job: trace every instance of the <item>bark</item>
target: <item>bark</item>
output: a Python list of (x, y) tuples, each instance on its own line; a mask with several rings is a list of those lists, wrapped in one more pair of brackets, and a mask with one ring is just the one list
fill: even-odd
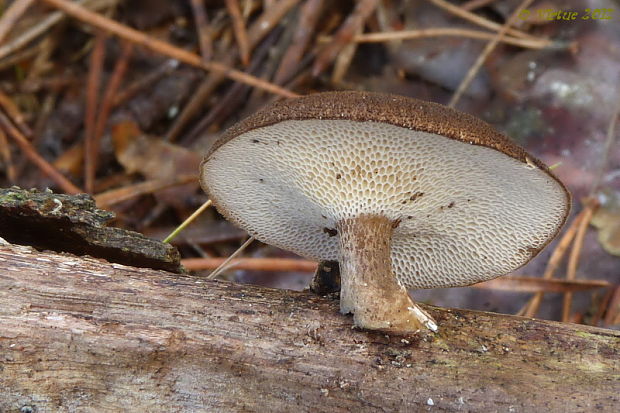
[(303, 292), (284, 291), (200, 279), (169, 273), (9, 245), (0, 247), (0, 412), (146, 411), (151, 412), (250, 412), (503, 411), (615, 411), (620, 403), (620, 333), (597, 328), (463, 310), (450, 310), (424, 306), (439, 323), (438, 335), (399, 337), (352, 329), (352, 318), (338, 313), (338, 302)]
[(88, 194), (69, 195), (63, 194), (55, 194), (50, 191), (24, 190), (16, 187), (5, 189), (0, 188), (0, 237), (11, 243), (25, 245), (31, 245), (39, 249), (93, 256), (138, 267), (153, 268), (176, 272), (182, 272), (179, 252), (172, 246), (160, 241), (148, 238), (139, 233), (106, 225), (114, 218), (114, 213), (97, 208), (94, 199)]

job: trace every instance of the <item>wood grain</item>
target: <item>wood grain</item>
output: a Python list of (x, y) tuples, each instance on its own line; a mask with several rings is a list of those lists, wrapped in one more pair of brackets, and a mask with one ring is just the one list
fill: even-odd
[(141, 411), (156, 412), (270, 412), (483, 411), (487, 412), (576, 411), (615, 411), (620, 402), (620, 332), (481, 312), (425, 307), (441, 325), (438, 336), (393, 337), (352, 329), (352, 319), (338, 313), (338, 302), (307, 293), (277, 290), (213, 281), (73, 256), (37, 251), (25, 246), (0, 246), (0, 411), (73, 412)]

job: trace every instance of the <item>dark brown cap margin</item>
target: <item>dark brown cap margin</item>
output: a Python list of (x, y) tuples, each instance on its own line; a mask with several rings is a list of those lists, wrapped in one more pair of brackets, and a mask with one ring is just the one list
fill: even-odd
[(407, 97), (382, 93), (353, 91), (319, 93), (276, 101), (231, 127), (222, 134), (210, 149), (207, 157), (223, 145), (238, 136), (252, 130), (288, 120), (329, 119), (381, 122), (401, 127), (440, 135), (466, 143), (493, 148), (523, 162), (528, 158), (542, 169), (547, 169), (544, 164), (527, 154), (523, 149), (485, 122), (475, 117), (439, 104)]

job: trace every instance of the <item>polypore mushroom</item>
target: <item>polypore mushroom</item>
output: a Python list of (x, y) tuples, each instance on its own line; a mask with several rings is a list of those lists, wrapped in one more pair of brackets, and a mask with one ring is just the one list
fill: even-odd
[(355, 325), (364, 328), (403, 333), (414, 332), (424, 327), (434, 331), (438, 328), (432, 317), (410, 299), (406, 288), (431, 288), (469, 285), (508, 273), (528, 262), (555, 236), (566, 219), (570, 206), (570, 196), (560, 181), (538, 160), (481, 120), (438, 104), (392, 95), (361, 92), (327, 92), (277, 102), (228, 129), (213, 146), (201, 165), (201, 183), (221, 213), (260, 240), (316, 260), (336, 260), (340, 263), (341, 283), (340, 306), (342, 313), (353, 313)]

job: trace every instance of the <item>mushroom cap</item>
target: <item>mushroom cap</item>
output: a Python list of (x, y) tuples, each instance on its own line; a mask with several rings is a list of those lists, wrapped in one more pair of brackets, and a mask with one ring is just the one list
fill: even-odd
[(394, 95), (364, 92), (325, 92), (276, 102), (228, 129), (212, 147), (201, 165), (201, 183), (221, 214), (262, 241), (316, 260), (338, 260), (337, 224), (340, 220), (361, 215), (384, 215), (394, 222), (391, 257), (393, 272), (402, 286), (413, 288), (430, 288), (468, 285), (506, 274), (525, 264), (553, 239), (565, 221), (570, 209), (570, 195), (561, 182), (538, 160), (482, 120), (438, 104)]

